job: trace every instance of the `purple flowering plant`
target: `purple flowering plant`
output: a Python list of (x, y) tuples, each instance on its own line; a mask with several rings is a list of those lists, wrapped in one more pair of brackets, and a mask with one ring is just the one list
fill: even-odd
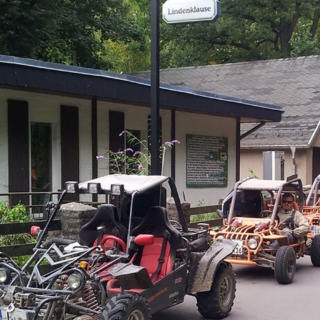
[[(146, 140), (141, 140), (132, 133), (124, 129), (118, 136), (124, 136), (126, 142), (133, 148), (126, 148), (123, 150), (114, 151), (108, 150), (104, 156), (96, 156), (97, 161), (105, 158), (109, 159), (109, 170), (110, 174), (116, 173), (129, 174), (135, 174), (148, 175), (151, 162), (151, 155), (149, 150), (148, 145)], [(165, 153), (168, 148), (172, 148), (176, 144), (180, 144), (180, 141), (176, 140), (164, 142), (160, 147), (160, 154), (162, 165), (161, 175), (163, 174)]]

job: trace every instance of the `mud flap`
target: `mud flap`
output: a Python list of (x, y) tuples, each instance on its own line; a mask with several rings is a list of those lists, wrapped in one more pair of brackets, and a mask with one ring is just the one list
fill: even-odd
[(192, 268), (190, 271), (188, 278), (188, 293), (191, 294), (198, 292), (210, 291), (211, 289), (215, 273), (220, 263), (227, 257), (231, 254), (237, 245), (235, 241), (223, 239), (215, 241), (205, 253), (191, 253), (191, 264)]

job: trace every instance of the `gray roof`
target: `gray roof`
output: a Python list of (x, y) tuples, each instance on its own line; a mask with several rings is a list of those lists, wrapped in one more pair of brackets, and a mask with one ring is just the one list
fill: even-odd
[[(161, 82), (205, 91), (223, 95), (227, 95), (243, 99), (282, 106), (284, 111), (281, 123), (268, 123), (258, 130), (244, 138), (241, 143), (241, 148), (281, 148), (291, 146), (302, 148), (311, 147), (314, 138), (318, 132), (320, 116), (320, 56), (308, 56), (296, 58), (272, 60), (191, 67), (161, 70), (160, 75)], [(148, 72), (135, 74), (145, 78), (150, 77)], [(243, 133), (250, 127), (247, 123), (241, 127)]]
[[(61, 95), (67, 95), (128, 103), (134, 108), (134, 104), (150, 106), (150, 81), (129, 75), (119, 74), (99, 70), (33, 60), (8, 56), (0, 55), (0, 86), (2, 87), (39, 92), (57, 93)], [(232, 97), (228, 95), (220, 95), (192, 88), (175, 86), (170, 84), (162, 84), (159, 89), (159, 106), (172, 110), (179, 110), (226, 117), (233, 117), (238, 119), (242, 122), (269, 121), (280, 121), (283, 112), (280, 106), (260, 103)]]

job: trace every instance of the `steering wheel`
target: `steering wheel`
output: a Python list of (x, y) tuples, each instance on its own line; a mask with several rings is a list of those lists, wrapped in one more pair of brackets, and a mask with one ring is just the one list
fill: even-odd
[[(116, 248), (118, 243), (122, 250), (122, 252), (126, 252), (126, 245), (124, 242), (124, 241), (117, 237), (112, 235), (104, 235), (101, 240), (100, 242), (100, 246), (105, 250), (106, 250), (109, 248)], [(113, 245), (111, 245), (109, 244), (113, 242)]]
[(259, 218), (266, 218), (273, 213), (272, 212), (271, 210), (264, 210), (259, 214)]

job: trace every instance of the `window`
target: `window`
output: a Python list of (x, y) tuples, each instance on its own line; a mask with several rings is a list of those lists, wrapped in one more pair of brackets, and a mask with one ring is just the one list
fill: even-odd
[[(51, 154), (52, 146), (52, 131), (50, 123), (44, 123), (32, 122), (31, 125), (31, 192), (42, 192), (51, 191), (52, 185), (52, 152)], [(42, 212), (42, 205), (44, 205), (45, 199), (45, 194), (32, 195), (32, 205), (40, 205), (38, 210), (33, 210), (33, 212)]]

